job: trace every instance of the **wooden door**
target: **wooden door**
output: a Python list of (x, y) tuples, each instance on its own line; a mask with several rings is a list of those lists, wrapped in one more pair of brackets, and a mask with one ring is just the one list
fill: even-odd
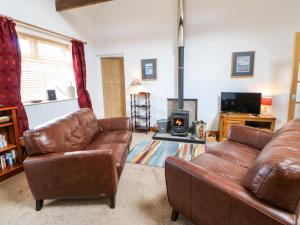
[(288, 120), (291, 120), (295, 118), (300, 118), (300, 70), (299, 72), (300, 64), (300, 32), (296, 34), (295, 49), (293, 74), (293, 78), (292, 80), (290, 97), (289, 104)]
[(121, 117), (126, 115), (126, 110), (125, 89), (124, 66), (124, 62), (123, 58), (101, 58), (102, 71), (103, 93), (105, 117)]

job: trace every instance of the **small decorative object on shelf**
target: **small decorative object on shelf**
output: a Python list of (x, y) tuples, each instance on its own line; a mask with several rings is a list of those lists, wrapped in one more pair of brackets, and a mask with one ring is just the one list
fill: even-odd
[(12, 176), (24, 170), (22, 164), (24, 159), (23, 155), (19, 141), (19, 134), (16, 115), (17, 113), (17, 107), (7, 107), (1, 106), (0, 109), (0, 182), (7, 179)]
[(56, 91), (54, 90), (47, 90), (48, 100), (51, 101), (57, 100), (56, 93)]
[(8, 116), (0, 116), (0, 123), (4, 123), (9, 121), (10, 119), (10, 117)]
[(141, 92), (138, 94), (130, 94), (131, 102), (131, 118), (133, 125), (133, 131), (145, 132), (149, 132), (150, 130), (150, 120), (151, 116), (150, 105), (150, 93), (147, 93)]

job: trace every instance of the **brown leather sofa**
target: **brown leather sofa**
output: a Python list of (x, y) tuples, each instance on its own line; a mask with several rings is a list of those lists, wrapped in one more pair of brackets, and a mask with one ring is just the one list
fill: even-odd
[(64, 199), (97, 198), (105, 196), (110, 198), (111, 208), (115, 208), (115, 197), (119, 180), (124, 167), (128, 151), (131, 143), (132, 137), (131, 127), (129, 118), (118, 118), (102, 119), (98, 120), (92, 111), (88, 109), (82, 109), (76, 112), (42, 125), (37, 128), (24, 133), (24, 139), (27, 152), (29, 157), (24, 161), (24, 167), (29, 186), (36, 201), (36, 211), (41, 210), (44, 199)]
[(300, 205), (299, 201), (300, 195), (300, 119), (289, 122), (277, 132), (273, 134), (253, 128), (236, 125), (232, 126), (227, 141), (208, 147), (206, 153), (189, 162), (173, 157), (168, 158), (166, 162), (166, 180), (169, 203), (173, 209), (172, 220), (176, 220), (179, 213), (190, 219), (197, 225), (296, 225), (299, 217)]

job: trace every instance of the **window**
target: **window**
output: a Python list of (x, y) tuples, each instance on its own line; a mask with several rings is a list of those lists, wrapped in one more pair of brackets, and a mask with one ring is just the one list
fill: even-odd
[(59, 43), (30, 35), (18, 34), (22, 57), (21, 93), (22, 101), (24, 103), (36, 100), (48, 100), (47, 90), (56, 90), (57, 99), (68, 99), (66, 91), (66, 88), (70, 86), (75, 86), (74, 74), (73, 70), (71, 49), (70, 45)]

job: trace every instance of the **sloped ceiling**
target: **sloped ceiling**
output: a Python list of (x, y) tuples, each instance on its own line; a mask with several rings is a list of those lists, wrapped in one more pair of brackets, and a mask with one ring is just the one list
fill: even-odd
[(82, 7), (90, 5), (92, 5), (101, 3), (105, 2), (110, 1), (112, 0), (55, 0), (56, 10), (59, 11), (69, 10), (70, 9)]
[[(124, 40), (132, 39), (132, 41), (139, 41), (133, 35), (139, 34), (139, 38), (143, 33), (143, 38), (155, 38), (155, 34), (163, 34), (170, 30), (175, 33), (168, 38), (176, 38), (177, 26), (177, 0), (114, 0), (107, 2), (65, 11), (60, 13), (63, 18), (79, 32), (94, 42), (97, 43), (123, 37)], [(291, 28), (299, 25), (297, 18), (299, 11), (299, 0), (290, 0), (288, 5), (285, 0), (265, 0), (263, 3), (259, 0), (253, 0), (249, 6), (251, 10), (238, 10), (244, 7), (246, 0), (230, 0), (230, 5), (227, 1), (211, 0), (186, 0), (186, 33), (187, 38), (199, 35), (209, 34), (223, 30), (234, 32), (237, 30), (251, 31), (258, 32), (263, 23), (268, 29), (261, 31), (266, 32), (272, 28), (276, 29), (277, 26), (285, 21)], [(257, 27), (257, 22), (261, 25)], [(291, 20), (294, 16), (295, 20)]]
[[(100, 42), (105, 36), (105, 40), (108, 40), (122, 36), (125, 37), (136, 33), (143, 34), (147, 38), (153, 37), (158, 33), (165, 33), (166, 31), (173, 30), (176, 34), (177, 14), (176, 2), (174, 5), (172, 0), (154, 0), (150, 1), (132, 0), (116, 0), (112, 1), (65, 11), (60, 13), (78, 32), (84, 35), (95, 43)], [(133, 41), (136, 37), (130, 37)]]

